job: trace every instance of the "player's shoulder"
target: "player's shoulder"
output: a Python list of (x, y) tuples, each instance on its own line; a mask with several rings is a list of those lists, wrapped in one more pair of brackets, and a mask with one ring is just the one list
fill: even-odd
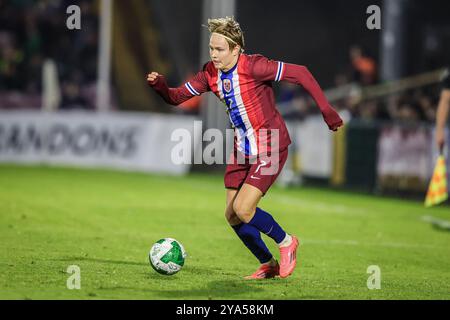
[(262, 70), (266, 70), (267, 67), (270, 60), (265, 56), (261, 54), (257, 53), (255, 54), (249, 54), (244, 55), (244, 62), (243, 60), (244, 68), (242, 68), (251, 74), (257, 74)]
[(275, 60), (271, 58), (269, 58), (261, 54), (250, 54), (252, 55), (247, 55), (248, 65), (249, 65), (251, 69), (261, 69), (265, 70), (268, 66), (272, 67), (276, 66), (282, 61)]
[(245, 55), (246, 59), (249, 62), (247, 63), (253, 64), (259, 62), (265, 62), (270, 60), (265, 56), (261, 54), (257, 53), (259, 54), (253, 54)]

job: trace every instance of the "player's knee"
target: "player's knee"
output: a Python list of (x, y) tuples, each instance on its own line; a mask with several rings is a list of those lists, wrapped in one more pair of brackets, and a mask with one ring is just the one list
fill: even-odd
[(241, 221), (234, 211), (232, 203), (229, 203), (225, 211), (225, 217), (229, 225), (230, 224), (232, 226), (241, 223)]
[(251, 220), (254, 214), (254, 208), (246, 203), (241, 201), (235, 200), (233, 204), (233, 209), (236, 214), (242, 222), (247, 223)]

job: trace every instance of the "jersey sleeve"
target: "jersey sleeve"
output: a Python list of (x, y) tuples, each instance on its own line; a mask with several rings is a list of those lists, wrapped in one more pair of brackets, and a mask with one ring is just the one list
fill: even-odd
[(330, 130), (337, 130), (337, 128), (343, 125), (343, 121), (339, 115), (336, 111), (330, 104), (320, 86), (314, 77), (306, 67), (301, 65), (291, 64), (284, 64), (282, 80), (288, 81), (288, 82), (302, 86), (309, 94), (314, 100), (321, 111), (325, 121), (327, 124)]
[(195, 76), (185, 83), (184, 85), (191, 95), (191, 97), (195, 95), (198, 96), (210, 90), (207, 79), (207, 75), (205, 70), (198, 72)]
[(188, 100), (194, 96), (199, 96), (204, 93), (210, 90), (208, 83), (206, 71), (201, 71), (182, 85), (176, 88), (172, 88), (168, 87), (167, 83), (164, 77), (160, 75), (157, 80), (153, 83), (148, 83), (168, 104), (174, 105), (178, 105)]
[(250, 68), (253, 76), (256, 80), (265, 81), (285, 81), (302, 86), (310, 95), (315, 101), (322, 113), (325, 121), (330, 129), (331, 130), (335, 130), (344, 123), (343, 122), (339, 115), (329, 103), (319, 85), (313, 76), (305, 66), (276, 61), (268, 59), (260, 55), (256, 55), (253, 59), (253, 63)]
[(277, 82), (282, 80), (284, 75), (284, 66), (285, 66), (284, 62), (279, 61), (271, 60), (261, 55), (255, 55), (252, 60), (253, 60), (250, 66), (251, 73), (256, 80), (263, 81), (275, 81)]

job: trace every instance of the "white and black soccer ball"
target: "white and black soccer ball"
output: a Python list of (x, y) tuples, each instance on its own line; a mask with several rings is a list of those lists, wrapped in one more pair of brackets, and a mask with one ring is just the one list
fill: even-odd
[(157, 241), (151, 248), (149, 254), (149, 260), (150, 264), (154, 270), (161, 274), (168, 275), (172, 275), (180, 271), (183, 266), (185, 261), (186, 255), (184, 248), (180, 242), (172, 238), (164, 238)]

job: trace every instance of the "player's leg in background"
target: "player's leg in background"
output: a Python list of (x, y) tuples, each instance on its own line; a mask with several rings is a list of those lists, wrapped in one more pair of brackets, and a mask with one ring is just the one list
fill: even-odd
[(259, 231), (253, 226), (242, 222), (236, 214), (233, 208), (233, 204), (235, 200), (239, 190), (231, 189), (226, 189), (226, 205), (227, 203), (225, 214), (227, 221), (234, 230), (238, 236), (245, 245), (253, 254), (257, 258), (261, 264), (271, 262), (273, 257), (269, 250), (265, 244), (262, 239)]

